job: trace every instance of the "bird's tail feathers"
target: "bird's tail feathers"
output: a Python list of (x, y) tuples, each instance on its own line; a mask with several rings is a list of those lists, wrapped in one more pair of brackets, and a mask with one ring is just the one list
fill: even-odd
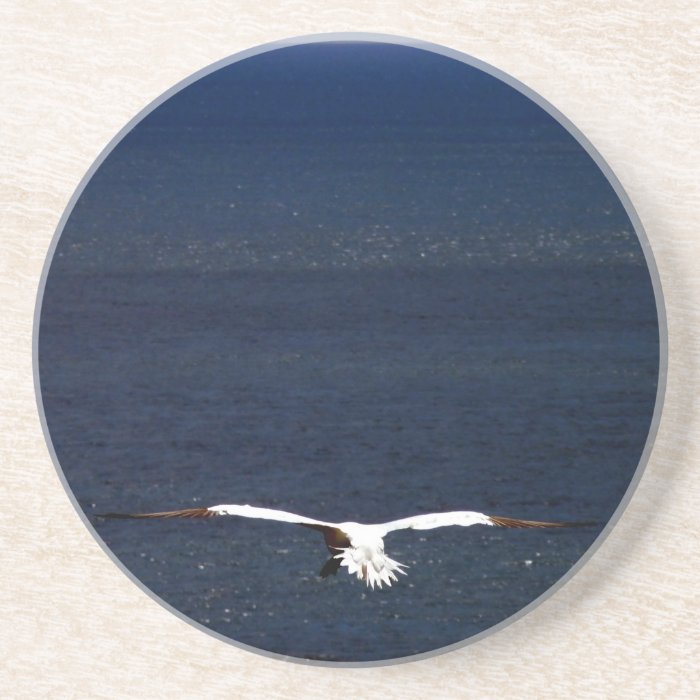
[(393, 581), (399, 581), (395, 573), (406, 574), (403, 569), (408, 567), (388, 557), (381, 552), (373, 551), (369, 557), (363, 550), (353, 547), (341, 548), (341, 552), (332, 558), (340, 560), (339, 565), (347, 567), (349, 575), (355, 574), (357, 578), (366, 582), (367, 586), (374, 589), (375, 585), (381, 588), (383, 584), (391, 586)]

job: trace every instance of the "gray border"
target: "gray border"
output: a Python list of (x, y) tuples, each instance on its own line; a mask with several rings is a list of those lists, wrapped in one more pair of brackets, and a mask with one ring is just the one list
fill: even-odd
[[(593, 555), (610, 533), (629, 503), (641, 479), (651, 454), (660, 423), (666, 388), (668, 361), (668, 328), (661, 283), (650, 244), (637, 213), (621, 184), (600, 154), (576, 126), (552, 105), (524, 84), (498, 69), (474, 57), (437, 44), (394, 35), (358, 32), (342, 32), (307, 35), (278, 40), (248, 49), (203, 68), (165, 92), (137, 114), (114, 136), (89, 169), (72, 196), (60, 220), (50, 245), (39, 283), (33, 323), (33, 374), (36, 400), (43, 433), (58, 476), (79, 517), (107, 555), (139, 588), (166, 609), (191, 625), (215, 638), (242, 649), (271, 658), (306, 665), (341, 668), (361, 668), (394, 665), (426, 659), (470, 645), (502, 629), (524, 616), (568, 582)], [(38, 365), (39, 326), (46, 281), (59, 239), (76, 203), (95, 172), (111, 152), (134, 127), (151, 112), (179, 91), (215, 71), (244, 59), (273, 50), (296, 45), (327, 42), (358, 42), (395, 44), (424, 50), (463, 62), (500, 80), (532, 100), (567, 130), (596, 163), (609, 182), (625, 209), (640, 242), (650, 274), (656, 303), (659, 332), (659, 372), (656, 401), (648, 436), (638, 465), (623, 498), (604, 528), (582, 557), (552, 586), (516, 613), (497, 624), (463, 641), (411, 656), (368, 662), (338, 662), (311, 660), (276, 653), (256, 648), (225, 636), (188, 617), (147, 588), (114, 554), (101, 538), (78, 503), (59, 464), (48, 429), (42, 398)]]

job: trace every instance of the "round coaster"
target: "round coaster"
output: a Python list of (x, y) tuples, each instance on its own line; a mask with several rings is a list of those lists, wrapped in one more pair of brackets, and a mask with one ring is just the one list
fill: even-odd
[(620, 512), (638, 479), (658, 423), (665, 368), (663, 306), (650, 250), (630, 203), (606, 165), (576, 129), (524, 86), (483, 63), (440, 47), (390, 37), (352, 34), (305, 38), (252, 50), (209, 68), (157, 100), (116, 138), (87, 175), (64, 216), (46, 265), (36, 327), (39, 404), (57, 468), (85, 523), (119, 566), (152, 595), (194, 624), (228, 641), (274, 656), (327, 663), (389, 663), (472, 641), (522, 614), (576, 571)]

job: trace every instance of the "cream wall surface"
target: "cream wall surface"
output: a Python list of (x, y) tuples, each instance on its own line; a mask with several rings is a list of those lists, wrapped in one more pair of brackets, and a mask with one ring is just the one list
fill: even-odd
[[(128, 2), (0, 2), (2, 78), (0, 176), (2, 334), (0, 338), (2, 491), (0, 593), (1, 694), (5, 697), (98, 698), (170, 697), (305, 698), (376, 695), (389, 698), (539, 698), (688, 698), (700, 696), (699, 569), (696, 507), (700, 497), (700, 263), (698, 160), (700, 97), (696, 70), (700, 53), (700, 4), (680, 0), (603, 2), (406, 0), (402, 2), (304, 2), (300, 1), (168, 3)], [(651, 458), (634, 498), (608, 539), (575, 577), (527, 616), (476, 644), (430, 659), (386, 667), (347, 669), (307, 666), (270, 659), (227, 645), (191, 627), (144, 594), (119, 571), (86, 530), (64, 492), (46, 446), (35, 401), (32, 368), (33, 315), (42, 266), (61, 215), (83, 175), (116, 133), (138, 112), (171, 86), (207, 65), (249, 47), (293, 36), (342, 31), (379, 32), (435, 42), (478, 58), (517, 78), (553, 104), (586, 135), (616, 173), (638, 212), (657, 261), (668, 315), (669, 361), (666, 402)]]

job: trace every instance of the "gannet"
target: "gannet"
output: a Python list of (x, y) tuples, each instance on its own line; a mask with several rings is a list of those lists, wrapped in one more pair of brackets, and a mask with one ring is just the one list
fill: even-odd
[(466, 527), (476, 525), (495, 526), (507, 528), (560, 528), (585, 523), (543, 522), (488, 515), (471, 511), (457, 511), (423, 514), (379, 524), (363, 524), (355, 522), (326, 522), (284, 511), (245, 505), (216, 505), (209, 507), (188, 508), (172, 511), (144, 513), (109, 513), (99, 516), (105, 518), (149, 519), (156, 518), (207, 518), (224, 515), (263, 519), (296, 524), (322, 532), (331, 556), (320, 571), (320, 577), (335, 575), (340, 567), (346, 567), (348, 574), (354, 575), (372, 588), (398, 581), (396, 573), (405, 574), (406, 566), (385, 555), (383, 538), (389, 533), (402, 529), (425, 530), (448, 526), (461, 526)]

